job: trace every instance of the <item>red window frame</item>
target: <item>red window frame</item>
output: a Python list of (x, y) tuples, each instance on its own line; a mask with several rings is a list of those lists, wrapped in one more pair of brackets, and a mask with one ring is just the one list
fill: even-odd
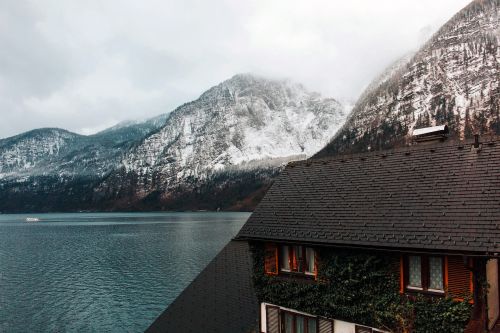
[[(308, 247), (301, 245), (293, 245), (283, 244), (279, 246), (278, 256), (279, 268), (279, 272), (285, 274), (296, 274), (308, 276), (317, 276), (316, 250), (314, 248)], [(313, 272), (308, 271), (309, 264), (307, 256), (307, 248), (314, 250), (314, 255)], [(284, 259), (282, 254), (284, 249), (288, 250), (288, 261), (289, 270), (283, 268), (284, 264), (283, 261)], [(299, 250), (301, 255), (301, 259), (298, 258), (297, 254), (297, 250)]]

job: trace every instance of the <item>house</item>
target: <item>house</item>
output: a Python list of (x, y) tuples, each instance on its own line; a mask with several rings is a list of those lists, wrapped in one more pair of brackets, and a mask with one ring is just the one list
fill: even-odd
[(495, 137), (456, 142), (446, 139), (447, 128), (423, 130), (411, 146), (396, 149), (289, 163), (236, 237), (159, 318), (150, 328), (149, 332), (243, 332), (290, 333), (427, 332), (474, 332), (495, 331), (499, 313), (500, 194), (500, 139)]

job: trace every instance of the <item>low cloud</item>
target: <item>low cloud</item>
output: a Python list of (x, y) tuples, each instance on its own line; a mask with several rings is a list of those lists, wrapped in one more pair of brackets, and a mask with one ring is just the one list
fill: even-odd
[(126, 119), (144, 118), (171, 111), (177, 106), (195, 98), (208, 88), (237, 73), (252, 72), (272, 77), (289, 78), (303, 83), (309, 88), (343, 100), (354, 100), (375, 75), (397, 58), (415, 48), (435, 30), (468, 2), (461, 0), (435, 0), (327, 1), (259, 0), (246, 2), (222, 0), (206, 1), (185, 0), (181, 1), (117, 1), (4, 0), (0, 5), (0, 127), (0, 138), (38, 127), (60, 127), (87, 134)]

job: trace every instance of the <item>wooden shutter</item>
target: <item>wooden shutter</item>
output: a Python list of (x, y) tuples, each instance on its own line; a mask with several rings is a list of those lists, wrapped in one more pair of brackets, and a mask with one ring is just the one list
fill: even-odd
[(314, 249), (314, 276), (316, 281), (318, 278), (318, 261), (319, 263), (318, 257), (318, 253), (316, 249)]
[(268, 274), (273, 275), (277, 275), (278, 273), (278, 246), (275, 244), (271, 243), (267, 243), (265, 246), (265, 273)]
[(400, 286), (400, 293), (403, 294), (405, 289), (405, 272), (404, 274), (405, 267), (405, 263), (403, 255), (401, 255), (400, 258), (399, 276)]
[(270, 333), (280, 333), (280, 323), (279, 312), (279, 308), (274, 306), (266, 306), (266, 324), (267, 332)]
[(318, 321), (319, 333), (334, 333), (334, 325), (333, 321), (325, 318), (318, 318)]
[(472, 292), (471, 287), (471, 273), (465, 266), (464, 262), (463, 257), (459, 256), (449, 256), (446, 261), (447, 265), (447, 271), (445, 275), (447, 278), (448, 287), (447, 285), (449, 295), (453, 297), (463, 297), (463, 295), (468, 295)]

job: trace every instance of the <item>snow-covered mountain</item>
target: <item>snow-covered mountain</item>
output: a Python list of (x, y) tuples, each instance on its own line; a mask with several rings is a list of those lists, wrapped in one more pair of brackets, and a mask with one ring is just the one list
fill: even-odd
[(168, 117), (168, 113), (166, 113), (146, 120), (124, 121), (114, 126), (90, 136), (98, 141), (116, 144), (121, 144), (125, 142), (135, 142), (142, 139), (150, 133), (159, 129), (164, 125)]
[(454, 136), (462, 138), (478, 133), (485, 135), (490, 134), (500, 134), (500, 0), (475, 0), (451, 19), (410, 59), (403, 59), (390, 68), (368, 88), (358, 101), (345, 124), (329, 144), (317, 156), (331, 155), (341, 152), (392, 147), (407, 142), (414, 128), (446, 123)]
[[(307, 90), (302, 86), (286, 80), (272, 80), (248, 74), (240, 74), (206, 91), (197, 100), (184, 104), (172, 112), (143, 122), (125, 122), (92, 136), (83, 136), (57, 129), (37, 130), (0, 141), (0, 210), (14, 210), (28, 194), (31, 199), (30, 210), (35, 210), (43, 204), (43, 210), (114, 209), (131, 209), (138, 207), (162, 209), (158, 202), (177, 200), (192, 192), (203, 193), (207, 202), (212, 200), (210, 196), (222, 191), (224, 198), (230, 197), (235, 190), (244, 201), (246, 193), (262, 193), (261, 189), (272, 180), (280, 166), (291, 159), (303, 159), (314, 154), (325, 145), (343, 123), (346, 115), (344, 108), (335, 100)], [(39, 193), (43, 197), (32, 199), (33, 193)], [(148, 205), (140, 205), (140, 201), (147, 201)], [(65, 202), (62, 208), (58, 202)]]
[[(137, 195), (144, 196), (155, 190), (161, 190), (164, 195), (170, 195), (169, 190), (190, 181), (202, 181), (214, 173), (238, 169), (255, 169), (262, 165), (279, 165), (288, 159), (303, 159), (317, 152), (329, 139), (342, 124), (345, 119), (344, 109), (336, 100), (329, 98), (322, 98), (320, 94), (308, 91), (302, 86), (286, 80), (272, 80), (248, 74), (239, 74), (208, 90), (196, 100), (181, 106), (171, 113), (164, 126), (157, 132), (147, 137), (138, 145), (129, 151), (123, 160), (121, 170), (104, 182), (101, 187), (133, 187), (137, 189)], [(130, 185), (130, 179), (136, 183)]]
[(0, 179), (13, 179), (18, 181), (27, 177), (54, 175), (62, 177), (77, 177), (82, 175), (99, 178), (117, 167), (125, 153), (131, 145), (143, 139), (145, 136), (163, 126), (167, 115), (162, 115), (157, 117), (140, 122), (129, 122), (115, 126), (99, 133), (88, 136), (81, 135), (57, 128), (45, 128), (33, 130), (16, 136), (0, 140)]
[(79, 135), (64, 130), (53, 128), (39, 129), (31, 131), (9, 138), (0, 140), (0, 179), (11, 176), (16, 177), (34, 172), (39, 166), (54, 163), (58, 163), (63, 155), (70, 151), (72, 146), (80, 139)]

